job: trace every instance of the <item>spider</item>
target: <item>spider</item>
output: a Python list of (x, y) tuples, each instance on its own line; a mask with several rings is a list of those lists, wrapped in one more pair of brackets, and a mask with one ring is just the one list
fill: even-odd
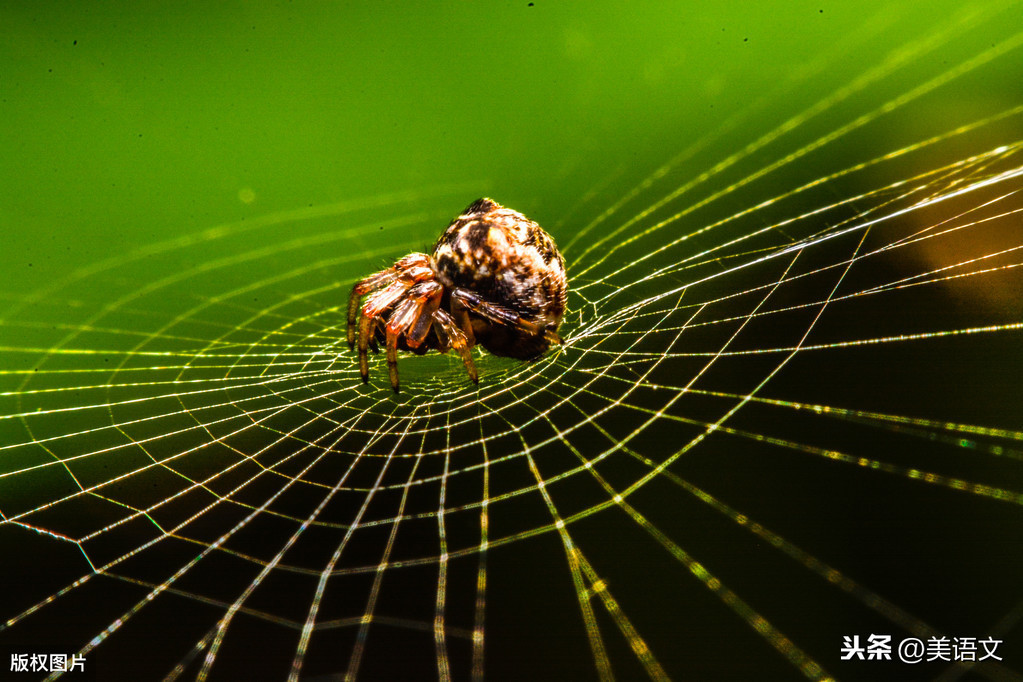
[(554, 344), (563, 343), (557, 332), (566, 308), (567, 282), (563, 259), (551, 237), (533, 221), (484, 197), (469, 205), (447, 228), (438, 240), (431, 255), (413, 252), (396, 261), (394, 265), (358, 281), (350, 294), (347, 323), (347, 342), (353, 350), (358, 342), (359, 369), (364, 383), (369, 381), (367, 348), (377, 351), (377, 342), (385, 343), (391, 386), (398, 393), (397, 350), (407, 350), (421, 355), (434, 348), (443, 354), (453, 348), (460, 356), (471, 379), (478, 384), (478, 374), (469, 349), (478, 343), (494, 355), (533, 361)]

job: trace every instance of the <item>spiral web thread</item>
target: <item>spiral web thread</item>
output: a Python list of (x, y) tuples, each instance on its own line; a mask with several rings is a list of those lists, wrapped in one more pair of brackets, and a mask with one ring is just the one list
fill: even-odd
[[(99, 657), (106, 672), (128, 664), (131, 642), (160, 635), (143, 671), (167, 678), (232, 678), (247, 646), (265, 647), (264, 673), (276, 677), (354, 678), (398, 665), (445, 679), (497, 674), (513, 655), (529, 661), (529, 648), (502, 649), (509, 628), (564, 628), (565, 659), (606, 679), (642, 673), (657, 680), (684, 674), (663, 616), (707, 597), (741, 629), (727, 630), (736, 648), (764, 646), (792, 672), (814, 680), (831, 679), (837, 646), (763, 606), (763, 587), (742, 587), (760, 559), (738, 569), (689, 536), (687, 511), (715, 520), (730, 541), (822, 592), (836, 607), (919, 638), (954, 635), (837, 564), (745, 507), (742, 494), (700, 483), (718, 481), (693, 460), (728, 469), (739, 452), (777, 458), (787, 481), (824, 467), (868, 487), (930, 488), (919, 507), (967, 505), (1000, 524), (1020, 523), (1023, 430), (928, 411), (924, 385), (901, 398), (906, 411), (870, 407), (840, 384), (790, 381), (822, 363), (870, 372), (888, 361), (924, 374), (934, 353), (965, 361), (991, 356), (991, 343), (1020, 343), (1020, 267), (1023, 250), (1023, 140), (1003, 135), (1023, 123), (1023, 106), (993, 111), (831, 169), (826, 154), (925, 106), (926, 98), (1019, 58), (1023, 33), (1008, 36), (890, 99), (871, 99), (874, 88), (971, 31), (960, 16), (720, 161), (694, 168), (715, 139), (709, 135), (608, 203), (615, 174), (550, 227), (567, 257), (572, 291), (564, 345), (531, 365), (503, 361), (475, 351), (482, 381), (474, 387), (455, 357), (401, 358), (403, 393), (392, 396), (381, 357), (371, 359), (372, 384), (364, 386), (344, 341), (344, 303), (352, 281), (427, 240), (466, 199), (461, 187), (307, 209), (219, 227), (108, 259), (13, 305), (5, 317), (3, 392), (0, 498), (4, 551), (46, 574), (4, 616), (0, 637), (24, 638), (57, 626), (70, 652)], [(493, 581), (509, 564), (552, 576), (556, 589)], [(814, 123), (857, 100), (873, 104), (820, 134), (800, 135)], [(760, 182), (805, 164), (826, 170), (772, 191)], [(979, 663), (973, 671), (994, 679), (1018, 679), (1018, 661)], [(984, 635), (1011, 630), (1018, 620), (1017, 592)], [(726, 137), (763, 103), (754, 103), (716, 133)], [(379, 231), (410, 235), (403, 244), (377, 242)], [(502, 612), (516, 600), (535, 612), (529, 617)], [(952, 315), (940, 310), (959, 298), (972, 302)], [(943, 669), (948, 680), (967, 672), (964, 664)], [(622, 540), (636, 558), (610, 546)]]

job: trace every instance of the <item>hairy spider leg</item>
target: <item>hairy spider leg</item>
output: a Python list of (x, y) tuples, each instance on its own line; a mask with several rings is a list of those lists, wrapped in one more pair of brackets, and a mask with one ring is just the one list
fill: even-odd
[(435, 299), (430, 299), (424, 307), (421, 313), (409, 330), (407, 337), (407, 342), (410, 348), (414, 349), (421, 345), (426, 338), (432, 326), (433, 318), (433, 314), (438, 308), (440, 304), (440, 296), (444, 291), (440, 289)]
[(368, 365), (367, 352), (370, 341), (374, 336), (377, 318), (407, 292), (413, 286), (413, 282), (402, 278), (398, 278), (386, 287), (370, 295), (362, 309), (362, 316), (359, 323), (358, 338), (358, 347), (360, 371), (364, 383), (368, 383)]
[(469, 375), (473, 382), (478, 384), (478, 374), (471, 356), (471, 352), (465, 335), (458, 326), (453, 317), (442, 308), (438, 308), (433, 314), (434, 328), (439, 338), (459, 353)]
[(360, 373), (364, 383), (368, 383), (368, 360), (366, 350), (366, 345), (361, 340), (368, 338), (372, 339), (379, 321), (372, 317), (360, 317), (359, 334), (360, 343), (358, 352)]
[(468, 346), (472, 348), (476, 343), (475, 335), (473, 331), (470, 318), (468, 314), (469, 308), (459, 296), (452, 296), (450, 299), (451, 313), (457, 325), (466, 337)]
[(386, 355), (389, 373), (390, 382), (395, 393), (399, 393), (399, 380), (397, 366), (397, 334), (392, 328), (391, 324), (386, 325)]
[[(359, 305), (362, 297), (379, 289), (388, 288), (403, 280), (402, 293), (417, 282), (433, 278), (428, 255), (421, 253), (412, 253), (396, 261), (394, 265), (358, 281), (354, 286), (350, 295), (347, 320), (347, 339), (350, 349), (354, 348), (356, 324), (359, 313)], [(381, 313), (388, 306), (382, 306), (377, 314)], [(365, 314), (369, 301), (361, 312)]]
[(442, 292), (442, 286), (434, 280), (419, 282), (409, 290), (405, 297), (396, 305), (389, 318), (385, 328), (386, 336), (386, 353), (391, 385), (395, 392), (399, 392), (399, 377), (397, 367), (397, 344), (400, 337), (404, 336), (406, 344), (410, 349), (416, 348), (425, 338), (425, 333), (417, 340), (410, 334), (416, 327), (421, 326), (419, 322), (424, 316), (428, 321), (439, 305)]
[(419, 283), (410, 293), (410, 297), (414, 292), (423, 304), (418, 308), (416, 318), (410, 322), (405, 333), (406, 337), (406, 342), (410, 349), (414, 349), (420, 346), (425, 340), (430, 330), (434, 312), (438, 309), (441, 303), (443, 292), (443, 287), (439, 282), (432, 280)]
[(513, 326), (538, 336), (543, 336), (550, 344), (563, 344), (561, 337), (554, 332), (523, 318), (516, 313), (503, 306), (486, 300), (474, 292), (457, 286), (451, 293), (452, 301), (456, 301), (470, 311), (494, 322)]
[(397, 271), (392, 267), (374, 274), (361, 280), (354, 285), (349, 300), (347, 322), (347, 341), (350, 349), (354, 348), (356, 333), (356, 323), (359, 313), (359, 306), (362, 297), (366, 294), (393, 283), (397, 278)]

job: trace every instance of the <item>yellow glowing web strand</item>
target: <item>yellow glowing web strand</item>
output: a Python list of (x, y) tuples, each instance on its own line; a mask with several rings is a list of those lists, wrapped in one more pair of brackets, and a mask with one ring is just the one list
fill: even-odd
[[(310, 606), (293, 661), (289, 675), (289, 682), (294, 682), (298, 680), (309, 641), (315, 625), (317, 615), (327, 584), (328, 579), (332, 573), (344, 550), (369, 506), (375, 492), (383, 479), (392, 458), (388, 456), (381, 467), (374, 486), (368, 493), (355, 518), (349, 527), (320, 575), (313, 600)], [(395, 449), (408, 434), (403, 432), (402, 437), (396, 440)], [(341, 480), (334, 490), (339, 490), (345, 481)], [(354, 458), (352, 468), (360, 459)]]
[[(894, 66), (888, 63), (872, 70), (850, 85), (842, 89), (801, 115), (793, 118), (778, 128), (675, 191), (589, 247), (580, 258), (607, 242), (617, 241), (613, 250), (609, 249), (607, 253), (671, 224), (697, 209), (733, 192), (745, 185), (756, 180), (869, 123), (883, 115), (895, 110), (953, 80), (1023, 45), (1023, 31), (984, 52), (898, 97), (775, 162), (750, 174), (745, 178), (676, 214), (639, 233), (622, 240), (618, 238), (629, 226), (659, 207), (720, 172), (777, 138), (882, 77), (890, 74)], [(945, 43), (948, 34), (938, 32), (916, 45), (902, 50), (897, 56), (898, 61), (917, 52), (923, 54)], [(689, 238), (703, 232), (705, 228), (663, 246), (660, 250), (668, 249)], [(614, 274), (636, 266), (650, 257), (646, 256), (625, 266)], [(592, 266), (572, 275), (584, 276), (590, 269), (604, 260), (599, 258)], [(946, 31), (955, 32), (960, 28), (958, 18)]]
[[(785, 554), (830, 583), (851, 594), (864, 604), (920, 638), (940, 637), (944, 634), (876, 593), (864, 587), (837, 569), (823, 562), (791, 542), (667, 469), (662, 469), (659, 474)], [(811, 659), (733, 592), (726, 587), (705, 568), (648, 521), (625, 501), (623, 495), (611, 487), (592, 466), (593, 460), (587, 460), (567, 441), (563, 441), (583, 463), (585, 467), (611, 496), (612, 500), (655, 538), (711, 590), (721, 595), (723, 600), (765, 637), (811, 679), (828, 679), (820, 665)], [(625, 445), (619, 448), (651, 469), (658, 469), (660, 465)], [(781, 402), (749, 396), (721, 394), (722, 397), (772, 404)], [(718, 432), (759, 438), (759, 434), (743, 433), (727, 427), (718, 427)], [(622, 403), (623, 407), (652, 414), (653, 412), (639, 406)], [(684, 422), (703, 427), (710, 427), (708, 423), (685, 419)], [(792, 447), (792, 443), (776, 441), (771, 444)], [(595, 427), (613, 440), (595, 421)], [(707, 393), (692, 389), (691, 393)], [(794, 449), (803, 449), (807, 446), (798, 446)]]
[[(724, 589), (721, 593), (723, 601), (727, 604), (748, 622), (752, 627), (810, 679), (829, 679), (819, 664), (814, 661), (774, 628), (768, 621), (751, 609), (730, 590)], [(690, 559), (686, 553), (672, 543), (666, 544), (669, 540), (653, 527), (635, 510), (630, 507), (625, 511), (631, 510), (630, 516), (655, 537), (681, 561), (685, 564), (710, 587), (717, 591), (721, 588), (720, 583), (717, 579), (710, 577), (702, 566)], [(700, 436), (669, 459), (671, 461), (716, 428), (739, 409), (746, 401), (741, 399), (736, 405), (725, 414), (717, 423), (713, 424)], [(773, 370), (759, 385), (762, 386), (795, 354), (793, 353)], [(848, 270), (849, 265), (837, 280), (829, 296), (833, 296), (838, 287)], [(633, 644), (633, 648), (638, 654), (649, 651), (641, 641), (637, 644)], [(612, 498), (615, 503), (622, 507), (624, 498), (623, 494), (614, 493)], [(560, 532), (564, 533), (564, 521), (556, 517), (556, 525)], [(537, 484), (544, 493), (545, 501), (549, 501), (549, 497), (545, 490), (544, 483), (541, 479)], [(757, 306), (764, 305), (770, 295), (769, 291)], [(828, 300), (827, 298), (821, 306), (816, 319), (818, 319)], [(668, 461), (654, 470), (659, 473), (663, 471)], [(803, 337), (804, 341), (813, 327), (812, 322)], [(787, 269), (778, 280), (776, 285), (784, 281)], [(530, 457), (530, 463), (535, 473), (539, 478), (539, 473), (535, 471), (535, 465)], [(737, 337), (742, 328), (741, 326), (732, 336), (733, 340)], [(626, 494), (637, 488), (639, 484), (635, 484)], [(552, 514), (556, 514), (553, 508), (553, 502), (548, 502), (552, 509)], [(673, 398), (672, 402), (683, 394), (679, 393)], [(611, 610), (613, 614), (618, 612), (616, 606)], [(702, 369), (700, 374), (708, 368), (709, 364)], [(653, 365), (647, 372), (653, 371)], [(632, 390), (628, 389), (626, 395)], [(648, 481), (648, 476), (643, 478)], [(593, 420), (588, 417), (587, 421)]]
[(439, 545), (438, 575), (435, 604), (434, 635), (438, 672), (438, 679), (442, 682), (448, 682), (451, 678), (445, 634), (445, 604), (447, 592), (447, 586), (448, 550), (445, 523), (445, 508), (450, 462), (451, 443), (450, 438), (450, 415), (448, 415), (445, 431), (446, 439), (446, 446), (444, 454), (444, 467), (441, 479), (437, 517)]
[[(802, 250), (853, 232), (862, 231), (920, 209), (938, 204), (983, 188), (1023, 176), (1023, 166), (976, 182), (968, 186), (940, 195), (903, 209), (832, 232), (824, 236), (803, 240), (789, 246), (780, 248), (741, 264), (724, 269), (714, 274), (703, 277), (669, 289), (658, 295), (653, 300), (671, 297), (688, 288), (779, 258), (786, 256), (795, 251)], [(621, 308), (616, 312), (617, 316), (627, 315), (650, 301), (645, 301)], [(616, 292), (607, 296), (614, 296)]]
[(376, 571), (363, 616), (362, 616), (356, 640), (345, 675), (345, 680), (353, 680), (357, 678), (370, 627), (374, 620), (376, 604), (380, 591), (383, 579), (392, 552), (409, 494), (422, 458), (415, 458), (411, 471), (402, 492), (395, 518), (391, 526), (384, 552)]
[[(546, 490), (545, 481), (541, 478), (529, 451), (527, 444), (523, 443), (531, 468), (538, 480), (537, 486), (541, 491), (555, 521), (555, 525), (565, 545), (580, 601), (584, 611), (584, 616), (598, 668), (602, 678), (611, 676), (610, 665), (592, 613), (588, 606), (588, 601), (581, 590), (583, 585), (578, 573), (585, 559), (576, 548), (565, 528), (565, 522), (558, 514)], [(663, 676), (664, 672), (654, 658), (648, 647), (624, 616), (599, 579), (594, 578), (594, 584), (600, 583), (602, 588), (594, 590), (604, 600), (606, 607), (630, 642), (631, 647), (644, 664), (651, 677)], [(611, 499), (616, 503), (620, 503), (622, 498), (619, 494)], [(696, 375), (702, 374), (712, 364), (713, 360)], [(732, 335), (733, 340), (741, 330), (741, 327)], [(760, 301), (760, 306), (767, 300), (766, 296)], [(784, 281), (784, 273), (777, 283)], [(647, 372), (654, 371), (654, 364)], [(586, 421), (592, 421), (593, 417), (587, 417)], [(631, 392), (631, 388), (626, 391), (626, 395)], [(682, 393), (675, 395), (676, 400)]]
[(476, 584), (476, 599), (474, 611), (472, 639), (473, 643), (472, 664), (472, 682), (482, 682), (484, 676), (485, 662), (484, 662), (486, 585), (487, 581), (487, 555), (489, 544), (489, 516), (488, 518), (490, 461), (488, 454), (481, 415), (477, 410), (477, 419), (480, 429), (480, 447), (483, 460), (481, 501), (480, 508), (480, 538), (477, 579)]
[[(246, 525), (288, 489), (298, 478), (291, 480), (266, 501), (260, 508), (254, 510), (228, 532), (218, 538), (189, 562), (176, 571), (169, 579), (150, 592), (147, 596), (113, 622), (77, 652), (83, 657), (121, 627), (157, 596), (206, 557), (223, 544), (236, 532)], [(143, 545), (112, 563), (116, 563), (137, 553), (168, 536), (164, 535)], [(215, 634), (216, 628), (195, 647), (197, 651), (205, 649), (211, 635)], [(311, 470), (319, 458), (317, 458), (305, 468), (304, 472)], [(170, 679), (176, 678), (179, 672), (169, 675)], [(96, 574), (101, 574), (105, 567), (101, 567)], [(28, 615), (26, 611), (21, 617)], [(182, 526), (188, 523), (189, 519)]]

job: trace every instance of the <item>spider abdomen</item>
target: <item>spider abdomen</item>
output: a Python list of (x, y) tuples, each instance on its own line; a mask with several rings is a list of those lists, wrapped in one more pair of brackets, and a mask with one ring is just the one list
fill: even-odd
[[(465, 290), (514, 313), (530, 325), (552, 334), (557, 330), (564, 315), (567, 296), (567, 280), (563, 259), (551, 237), (538, 225), (521, 214), (485, 198), (475, 202), (453, 221), (437, 242), (432, 257), (432, 266), (440, 279), (447, 287)], [(543, 353), (550, 345), (549, 338), (514, 325), (500, 324), (476, 312), (472, 317), (472, 327), (479, 343), (492, 354), (530, 360)]]

